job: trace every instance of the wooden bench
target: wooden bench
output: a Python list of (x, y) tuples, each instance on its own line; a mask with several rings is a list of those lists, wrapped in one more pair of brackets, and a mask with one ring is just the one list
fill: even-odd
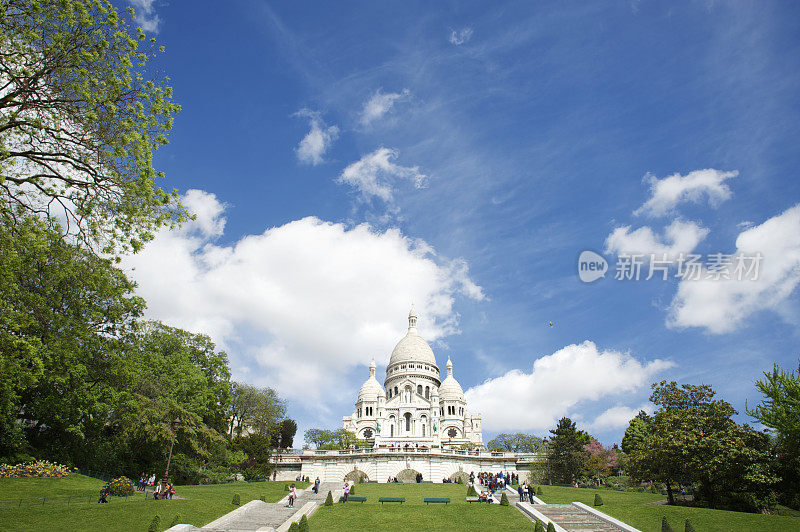
[(469, 503), (476, 502), (480, 502), (480, 498), (476, 496), (468, 496), (467, 495), (466, 500)]
[(379, 501), (382, 505), (385, 501), (390, 503), (394, 502), (398, 502), (401, 504), (405, 502), (405, 497), (379, 497)]
[[(357, 502), (364, 503), (367, 499), (367, 497), (361, 496), (349, 496), (347, 502)], [(339, 499), (340, 504), (341, 503), (345, 502), (343, 497), (342, 495)]]
[(448, 504), (450, 503), (450, 499), (449, 497), (443, 498), (430, 497), (426, 497), (423, 501), (427, 504), (426, 505), (430, 503), (441, 503)]

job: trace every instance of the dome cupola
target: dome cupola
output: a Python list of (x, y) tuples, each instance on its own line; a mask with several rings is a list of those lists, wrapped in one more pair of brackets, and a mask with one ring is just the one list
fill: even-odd
[(431, 365), (436, 366), (435, 356), (430, 346), (417, 332), (417, 315), (415, 310), (412, 305), (408, 318), (409, 325), (407, 334), (399, 341), (392, 352), (389, 363), (389, 366), (399, 363), (406, 362), (418, 362)]
[(442, 401), (464, 401), (464, 394), (461, 386), (453, 376), (453, 365), (449, 357), (446, 366), (447, 376), (439, 388), (439, 394)]
[(380, 397), (385, 397), (385, 391), (375, 378), (376, 366), (374, 358), (369, 366), (370, 370), (370, 376), (361, 387), (358, 396), (358, 402), (365, 401), (376, 401)]

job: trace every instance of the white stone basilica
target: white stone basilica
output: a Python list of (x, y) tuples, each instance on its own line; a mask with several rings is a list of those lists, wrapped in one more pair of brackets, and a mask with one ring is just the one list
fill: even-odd
[(483, 449), (480, 414), (474, 415), (468, 412), (462, 388), (453, 376), (453, 365), (449, 358), (446, 365), (447, 377), (440, 382), (440, 372), (432, 348), (417, 332), (417, 316), (413, 308), (408, 316), (409, 324), (408, 332), (394, 348), (386, 372), (386, 378), (382, 387), (375, 378), (376, 367), (374, 359), (370, 365), (370, 376), (360, 389), (353, 414), (343, 418), (343, 428), (372, 443), (374, 447), (387, 447), (442, 448), (459, 447), (465, 444), (475, 449)]

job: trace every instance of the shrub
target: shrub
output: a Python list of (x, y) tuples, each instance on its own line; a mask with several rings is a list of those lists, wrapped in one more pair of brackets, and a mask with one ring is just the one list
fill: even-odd
[(552, 522), (549, 522), (547, 526), (547, 532), (556, 532), (555, 529), (555, 528)]
[(668, 524), (667, 519), (665, 516), (662, 517), (661, 532), (674, 532), (674, 529)]
[(258, 499), (261, 500), (261, 501), (266, 503), (267, 502), (266, 500), (266, 496), (262, 494), (260, 498)]
[(332, 493), (329, 491), (324, 504), (326, 506), (332, 506), (333, 504), (333, 502)]
[(536, 494), (539, 498), (540, 497), (544, 494), (543, 493), (540, 485), (536, 490)]
[(660, 493), (659, 492), (659, 490), (655, 483), (652, 483), (651, 486), (651, 490), (650, 488), (651, 493), (656, 494)]
[(240, 495), (239, 493), (234, 493), (233, 498), (231, 502), (232, 505), (238, 506), (241, 504), (241, 500)]
[(537, 520), (535, 525), (534, 532), (545, 532), (544, 526), (542, 525), (541, 521), (539, 521)]
[(158, 515), (154, 515), (150, 523), (148, 530), (148, 532), (159, 532), (160, 526), (160, 516)]
[(307, 516), (303, 514), (299, 522), (299, 532), (309, 532), (309, 528)]
[(601, 506), (603, 505), (603, 501), (601, 496), (599, 494), (595, 494), (594, 501), (594, 506)]
[(289, 491), (289, 484), (284, 484), (284, 491), (287, 492)]
[(174, 518), (171, 523), (170, 526), (170, 528), (177, 525), (181, 523), (182, 519), (182, 517), (180, 513), (178, 513)]
[(476, 491), (474, 485), (470, 485), (467, 490), (467, 495), (465, 496), (472, 497), (478, 496), (477, 492)]
[(37, 477), (64, 477), (70, 474), (69, 469), (63, 465), (49, 462), (45, 460), (38, 460), (40, 461), (21, 463), (16, 465), (0, 464), (0, 478), (14, 478)]
[(684, 532), (695, 532), (695, 530), (688, 519), (686, 519), (685, 522), (685, 527)]
[(290, 526), (288, 530), (290, 532), (299, 532), (299, 527), (298, 523), (294, 522), (290, 525)]
[(350, 487), (349, 495), (351, 496), (355, 495), (355, 487), (354, 485)]
[(504, 491), (501, 496), (500, 505), (503, 506), (508, 506), (509, 504), (509, 502), (506, 494), (505, 491)]
[(128, 478), (124, 476), (113, 479), (103, 486), (103, 490), (107, 489), (109, 494), (117, 496), (122, 496), (133, 495), (135, 492), (135, 487), (133, 482)]

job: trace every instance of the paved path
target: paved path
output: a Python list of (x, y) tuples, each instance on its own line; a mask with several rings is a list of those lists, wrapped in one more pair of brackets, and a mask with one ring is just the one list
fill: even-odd
[(310, 514), (319, 506), (324, 504), (328, 491), (332, 491), (336, 500), (337, 491), (341, 492), (342, 483), (329, 482), (320, 484), (319, 494), (315, 494), (310, 487), (305, 490), (298, 490), (298, 496), (293, 507), (288, 507), (288, 495), (276, 503), (268, 503), (258, 500), (252, 501), (208, 524), (199, 529), (188, 525), (179, 525), (169, 530), (178, 531), (238, 532), (267, 531), (282, 531), (288, 529), (291, 522), (298, 521), (303, 514)]

